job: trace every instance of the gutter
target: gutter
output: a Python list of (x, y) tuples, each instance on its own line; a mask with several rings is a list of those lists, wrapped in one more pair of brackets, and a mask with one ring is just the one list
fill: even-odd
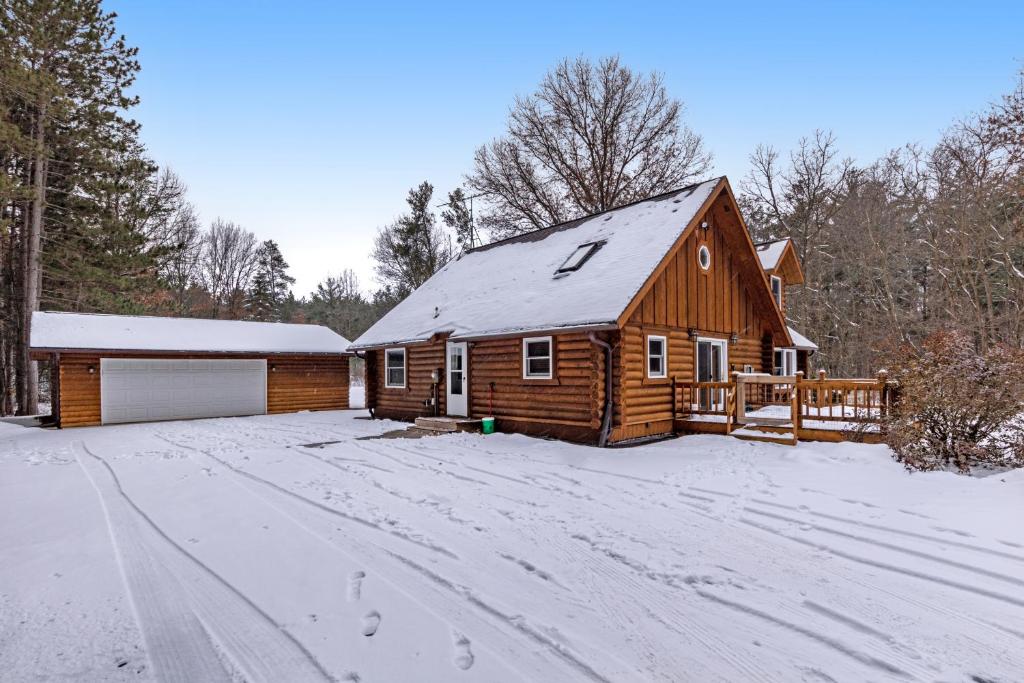
[(605, 390), (605, 404), (601, 430), (599, 436), (598, 446), (602, 448), (606, 447), (611, 428), (613, 406), (612, 383), (612, 368), (613, 364), (612, 353), (612, 346), (606, 342), (597, 338), (594, 332), (589, 333), (589, 340), (593, 343), (603, 348), (605, 352), (606, 363), (605, 374), (605, 381), (606, 385)]

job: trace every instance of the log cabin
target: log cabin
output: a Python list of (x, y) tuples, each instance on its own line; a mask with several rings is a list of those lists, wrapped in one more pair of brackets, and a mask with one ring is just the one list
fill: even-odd
[(433, 415), (472, 418), (493, 415), (498, 429), (602, 445), (673, 433), (676, 380), (723, 381), (731, 371), (779, 373), (797, 349), (809, 354), (813, 344), (786, 326), (782, 289), (803, 280), (791, 245), (757, 247), (752, 242), (727, 179), (722, 177), (631, 204), (468, 250), (433, 276), (356, 340), (350, 349), (365, 358), (367, 408), (374, 417), (407, 420)]
[(46, 312), (35, 312), (31, 323), (31, 355), (34, 360), (49, 361), (51, 419), (59, 428), (120, 423), (342, 409), (349, 408), (349, 341), (325, 327), (314, 325), (220, 320)]

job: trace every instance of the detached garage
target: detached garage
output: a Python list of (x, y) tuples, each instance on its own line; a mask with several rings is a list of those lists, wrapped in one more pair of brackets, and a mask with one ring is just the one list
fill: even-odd
[(33, 360), (50, 360), (51, 407), (54, 420), (62, 427), (320, 410), (348, 409), (349, 405), (349, 341), (325, 327), (315, 325), (196, 319), (45, 312), (36, 312), (32, 318), (31, 348)]

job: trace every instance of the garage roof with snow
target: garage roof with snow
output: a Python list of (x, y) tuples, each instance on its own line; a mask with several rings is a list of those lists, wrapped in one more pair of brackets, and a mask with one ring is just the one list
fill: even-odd
[(344, 354), (351, 342), (324, 326), (315, 325), (223, 320), (51, 312), (34, 312), (32, 320), (30, 347), (35, 351), (58, 350), (93, 350), (146, 352), (277, 353)]
[(642, 201), (477, 248), (450, 262), (355, 341), (353, 348), (365, 348), (425, 341), (437, 333), (450, 332), (453, 339), (613, 325), (722, 181), (718, 178)]

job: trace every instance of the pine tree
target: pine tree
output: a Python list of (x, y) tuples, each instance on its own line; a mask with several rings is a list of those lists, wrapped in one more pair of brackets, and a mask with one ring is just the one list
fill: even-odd
[(399, 217), (396, 222), (380, 230), (376, 238), (373, 255), (377, 262), (376, 269), (378, 278), (394, 299), (403, 299), (449, 261), (453, 256), (450, 242), (436, 223), (436, 218), (430, 208), (434, 187), (426, 181), (409, 191), (407, 199), (410, 212)]
[(365, 331), (376, 318), (372, 307), (360, 291), (357, 277), (351, 269), (347, 269), (336, 277), (328, 277), (318, 285), (306, 307), (310, 320), (326, 326), (349, 339), (355, 339)]
[(441, 217), (446, 226), (456, 234), (456, 242), (463, 251), (477, 247), (472, 211), (465, 194), (461, 188), (457, 188), (448, 194), (448, 204), (446, 210), (442, 212)]
[(282, 317), (282, 308), (291, 294), (290, 287), (296, 280), (287, 274), (288, 265), (274, 240), (267, 240), (261, 244), (257, 252), (257, 267), (248, 297), (247, 306), (248, 317), (253, 320), (270, 321), (280, 321)]
[[(0, 9), (0, 83), (4, 129), (16, 128), (22, 144), (5, 144), (12, 137), (3, 132), (5, 188), (19, 183), (30, 191), (30, 196), (13, 200), (3, 208), (12, 228), (4, 249), (18, 303), (16, 311), (5, 310), (4, 342), (0, 347), (12, 347), (11, 360), (4, 356), (6, 381), (13, 363), (20, 412), (35, 412), (37, 397), (36, 369), (28, 354), (31, 315), (45, 300), (50, 306), (67, 307), (68, 291), (52, 286), (70, 280), (79, 292), (103, 271), (122, 274), (115, 265), (91, 263), (84, 254), (107, 255), (113, 242), (115, 252), (139, 247), (135, 235), (123, 230), (121, 205), (115, 200), (119, 179), (129, 174), (135, 183), (153, 172), (152, 165), (145, 161), (137, 144), (138, 124), (123, 116), (138, 100), (125, 94), (139, 68), (136, 53), (116, 32), (114, 13), (103, 12), (99, 0), (6, 0)], [(76, 258), (80, 262), (69, 279), (60, 274)], [(134, 275), (140, 270), (135, 263), (122, 270)], [(55, 244), (64, 245), (60, 253), (48, 253)]]

